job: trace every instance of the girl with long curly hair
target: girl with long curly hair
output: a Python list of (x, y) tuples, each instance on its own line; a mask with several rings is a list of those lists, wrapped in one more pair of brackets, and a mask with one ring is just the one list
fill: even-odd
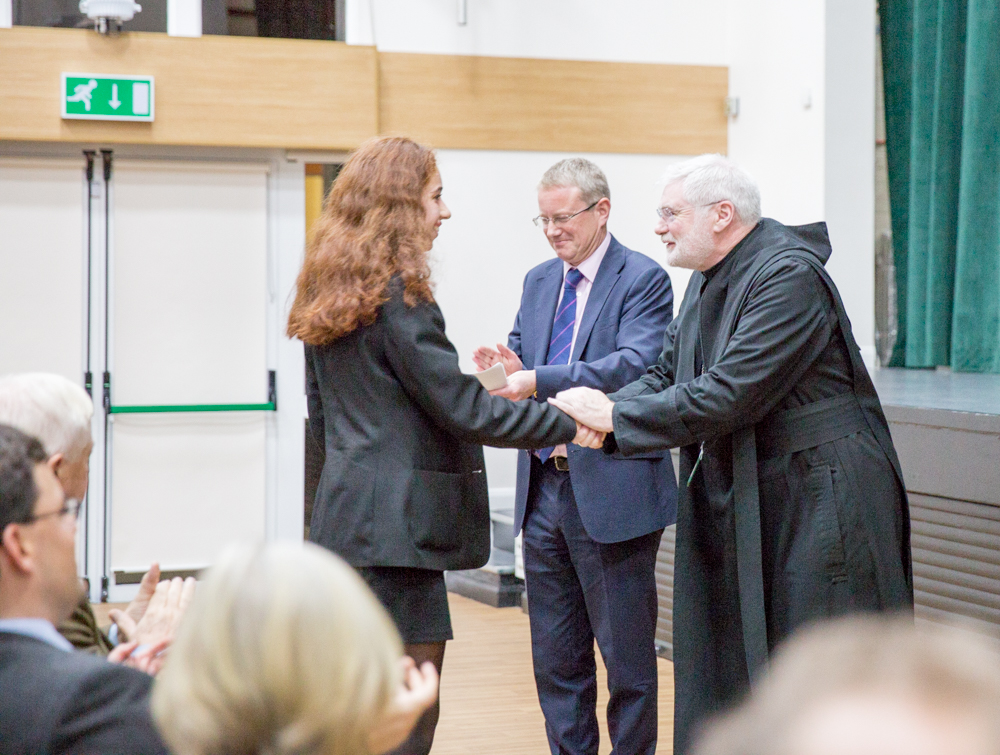
[[(489, 394), (475, 377), (460, 372), (457, 353), (446, 336), (443, 317), (433, 297), (427, 256), (443, 220), (450, 218), (433, 152), (407, 138), (387, 137), (367, 141), (350, 156), (331, 189), (308, 247), (288, 325), (288, 335), (304, 341), (310, 429), (326, 454), (310, 525), (310, 540), (339, 554), (358, 571), (387, 609), (402, 636), (406, 653), (419, 664), (430, 660), (440, 673), (446, 642), (452, 635), (443, 570), (480, 568), (488, 559), (490, 551), (489, 509), (482, 443), (500, 447), (541, 448), (575, 440), (593, 445), (592, 433), (552, 406), (531, 401), (516, 403)], [(429, 752), (439, 713), (437, 705), (426, 712), (398, 754), (415, 755)]]

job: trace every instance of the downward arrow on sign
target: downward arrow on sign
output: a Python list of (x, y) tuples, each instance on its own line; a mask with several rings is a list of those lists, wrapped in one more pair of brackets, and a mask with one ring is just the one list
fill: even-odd
[(122, 104), (118, 97), (118, 84), (112, 84), (112, 97), (109, 103), (112, 108), (116, 110)]

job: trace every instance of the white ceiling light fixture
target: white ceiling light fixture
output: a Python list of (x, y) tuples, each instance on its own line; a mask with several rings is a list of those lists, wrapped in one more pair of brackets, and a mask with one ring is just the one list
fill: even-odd
[(102, 34), (119, 33), (122, 29), (123, 23), (132, 20), (135, 14), (142, 11), (141, 6), (132, 0), (81, 0), (78, 9), (94, 22), (96, 31)]

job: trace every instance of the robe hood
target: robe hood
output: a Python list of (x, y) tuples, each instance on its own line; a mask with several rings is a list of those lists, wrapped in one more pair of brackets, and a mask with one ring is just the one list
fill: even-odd
[(785, 226), (769, 218), (764, 218), (761, 223), (766, 226), (773, 226), (775, 230), (780, 229), (796, 238), (798, 242), (795, 246), (808, 251), (815, 256), (825, 265), (832, 253), (832, 248), (829, 237), (827, 226), (825, 222), (820, 222), (798, 226)]

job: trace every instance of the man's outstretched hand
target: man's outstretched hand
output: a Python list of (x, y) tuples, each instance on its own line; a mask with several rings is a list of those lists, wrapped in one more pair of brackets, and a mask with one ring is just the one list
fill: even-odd
[(560, 409), (577, 421), (578, 423), (601, 433), (613, 432), (613, 425), (612, 412), (614, 404), (606, 395), (595, 389), (584, 387), (575, 387), (558, 393), (555, 398), (549, 398), (548, 402)]
[(571, 443), (588, 448), (598, 449), (602, 448), (606, 433), (596, 431), (591, 428), (577, 422), (577, 434)]

